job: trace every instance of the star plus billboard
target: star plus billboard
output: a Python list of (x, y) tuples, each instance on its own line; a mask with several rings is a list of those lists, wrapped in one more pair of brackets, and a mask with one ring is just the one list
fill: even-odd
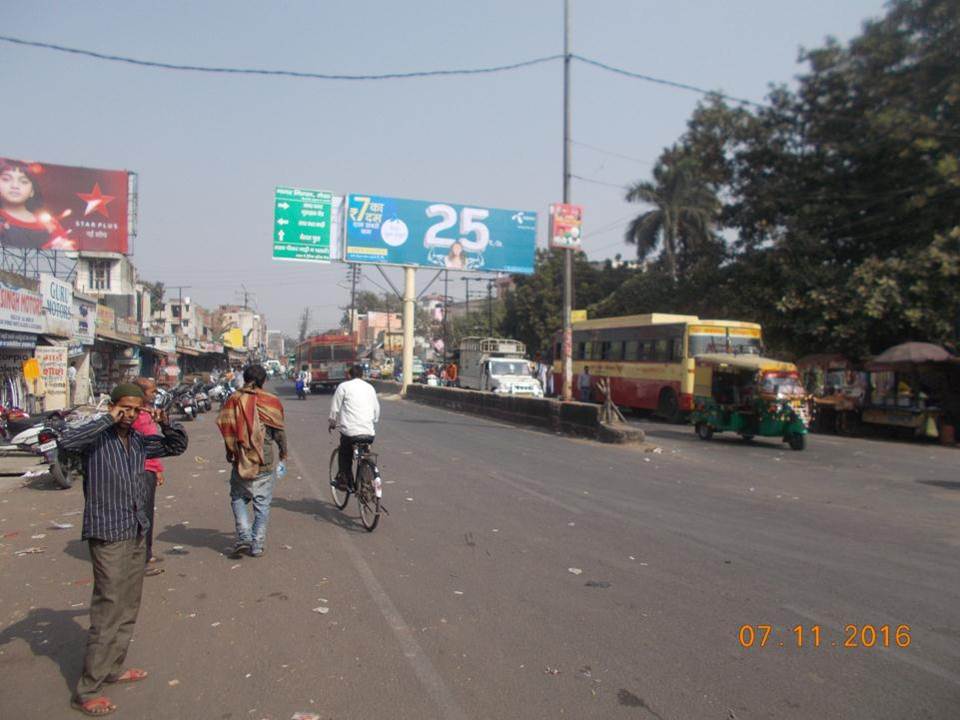
[(350, 194), (345, 218), (346, 244), (344, 259), (348, 262), (358, 262), (429, 267), (462, 271), (479, 271), (530, 274), (534, 271), (537, 219), (537, 212), (501, 209), (366, 195)]
[(130, 174), (126, 171), (93, 169), (17, 160), (4, 157), (0, 159), (0, 244), (7, 248), (72, 251), (102, 251), (128, 253), (129, 186)]

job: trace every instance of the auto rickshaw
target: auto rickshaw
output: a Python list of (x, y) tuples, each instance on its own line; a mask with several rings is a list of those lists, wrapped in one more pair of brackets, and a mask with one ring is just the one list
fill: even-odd
[(722, 354), (696, 355), (695, 367), (694, 408), (690, 418), (699, 437), (709, 441), (716, 432), (736, 432), (747, 441), (755, 437), (780, 437), (794, 450), (804, 450), (809, 421), (805, 393), (795, 364), (752, 355)]

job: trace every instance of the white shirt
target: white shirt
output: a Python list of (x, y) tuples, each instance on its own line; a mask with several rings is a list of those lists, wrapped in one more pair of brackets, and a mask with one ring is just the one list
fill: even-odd
[(337, 427), (340, 432), (348, 437), (363, 436), (375, 436), (375, 429), (374, 424), (379, 421), (380, 407), (374, 387), (359, 377), (342, 383), (337, 388), (333, 397), (329, 418), (337, 422)]

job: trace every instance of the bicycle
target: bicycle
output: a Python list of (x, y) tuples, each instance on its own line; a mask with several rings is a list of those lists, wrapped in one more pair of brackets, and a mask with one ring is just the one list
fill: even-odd
[(332, 498), (338, 509), (343, 510), (348, 503), (351, 494), (356, 495), (360, 511), (361, 523), (368, 532), (372, 532), (378, 525), (382, 513), (388, 513), (381, 504), (382, 492), (382, 482), (376, 462), (378, 455), (370, 451), (370, 442), (359, 442), (353, 446), (353, 478), (346, 490), (338, 489), (335, 485), (339, 467), (338, 458), (339, 448), (334, 448), (330, 457), (329, 474)]

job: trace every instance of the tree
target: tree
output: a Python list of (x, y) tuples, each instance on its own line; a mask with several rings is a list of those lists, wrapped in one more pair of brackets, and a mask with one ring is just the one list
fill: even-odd
[(653, 171), (653, 181), (640, 181), (631, 186), (626, 195), (627, 201), (653, 205), (652, 209), (637, 216), (628, 226), (625, 236), (625, 242), (636, 245), (638, 260), (645, 260), (659, 250), (670, 277), (676, 279), (684, 258), (691, 257), (714, 241), (712, 226), (719, 210), (719, 203), (714, 192), (705, 181), (694, 160), (675, 150), (665, 152)]
[(165, 291), (164, 283), (160, 281), (153, 282), (143, 281), (143, 284), (147, 289), (150, 295), (151, 301), (151, 307), (155, 309), (162, 309), (164, 303)]

